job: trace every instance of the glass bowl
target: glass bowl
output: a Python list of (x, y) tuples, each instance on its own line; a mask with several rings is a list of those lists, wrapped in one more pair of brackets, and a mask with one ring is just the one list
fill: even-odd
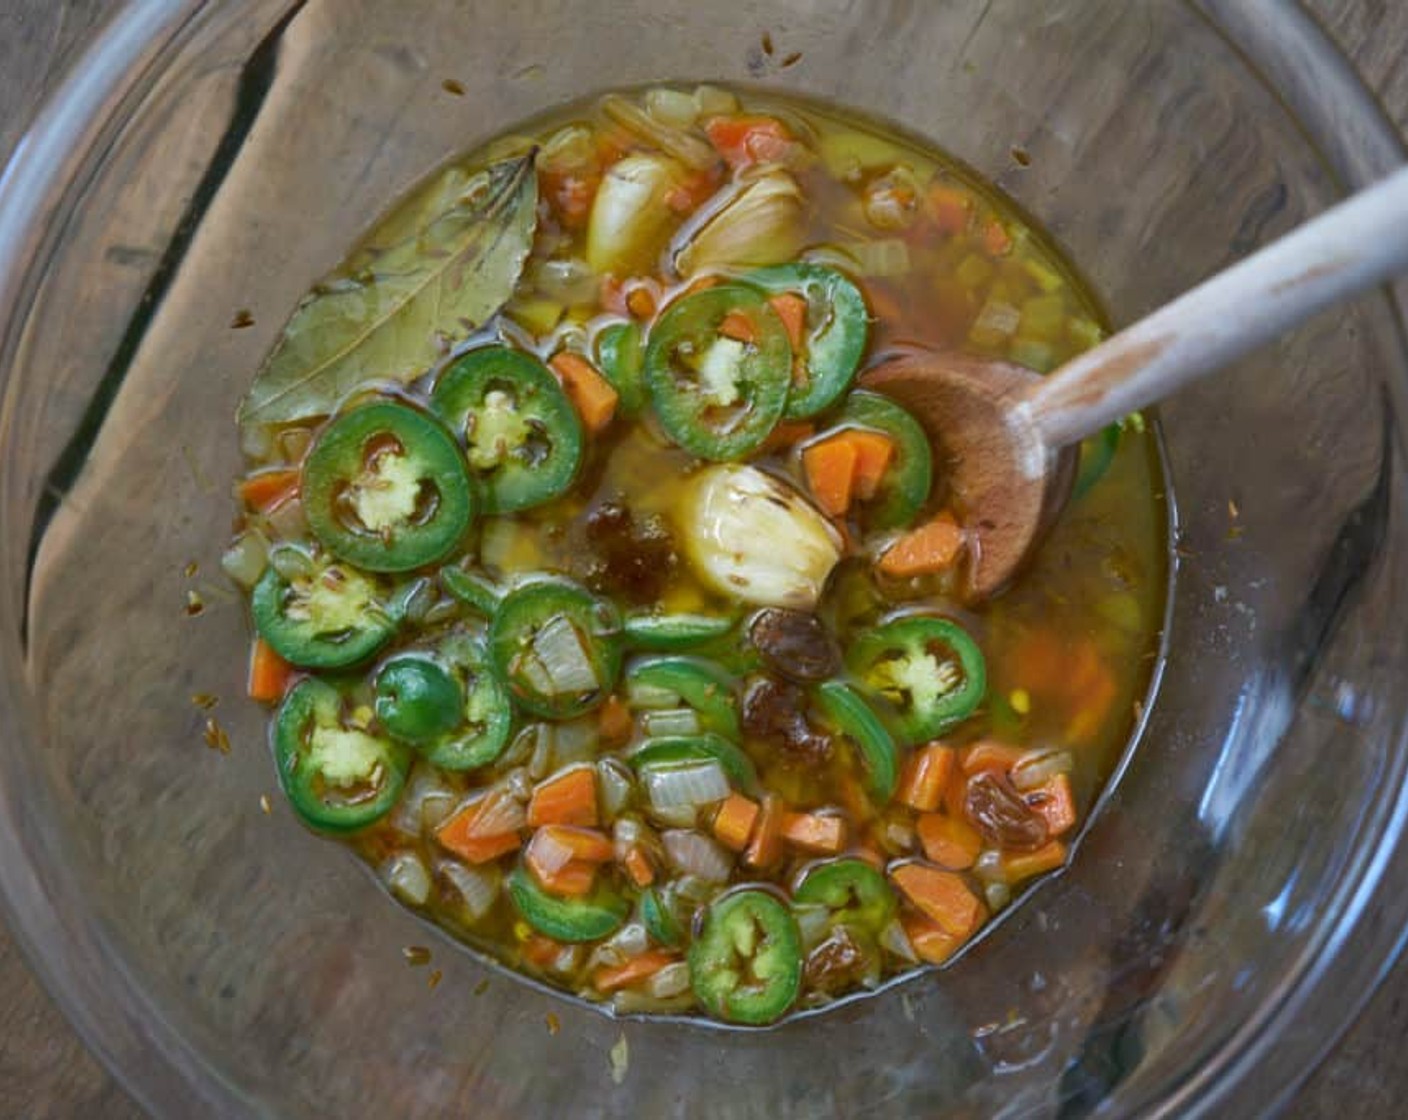
[[(146, 0), (114, 19), (35, 126), (5, 176), (0, 202), (0, 878), (12, 926), (62, 1008), (137, 1098), (157, 1115), (827, 1116), (1253, 1115), (1289, 1093), (1360, 1005), (1395, 954), (1405, 925), (1404, 597), (1408, 590), (1402, 458), (1405, 351), (1394, 301), (1379, 295), (1329, 314), (1162, 408), (1170, 478), (1182, 512), (1168, 661), (1140, 742), (1065, 873), (1046, 882), (958, 964), (763, 1033), (615, 1019), (490, 967), (392, 903), (345, 850), (307, 837), (283, 808), (260, 808), (274, 781), (260, 710), (242, 700), (246, 622), (216, 563), (234, 510), (225, 484), (240, 463), (232, 409), (296, 300), (386, 204), (440, 162), (517, 119), (603, 88), (664, 78), (754, 82), (842, 101), (932, 138), (999, 183), (1057, 237), (1126, 322), (1400, 161), (1393, 136), (1340, 58), (1297, 8), (1266, 2), (827, 0), (467, 3), (463, 0)], [(205, 748), (195, 692), (217, 695), (230, 753)], [(407, 944), (430, 946), (439, 985), (402, 960)], [(188, 618), (188, 590), (207, 606)]]

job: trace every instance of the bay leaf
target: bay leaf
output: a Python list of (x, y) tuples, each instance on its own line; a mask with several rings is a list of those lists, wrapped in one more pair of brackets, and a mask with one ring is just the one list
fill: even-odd
[(359, 384), (369, 380), (411, 381), (425, 373), (445, 351), (491, 318), (511, 296), (529, 254), (536, 226), (537, 181), (532, 154), (502, 161), (472, 175), (457, 167), (448, 169), (380, 223), (348, 260), (301, 301), (242, 403), (237, 419), (246, 428), (326, 415)]

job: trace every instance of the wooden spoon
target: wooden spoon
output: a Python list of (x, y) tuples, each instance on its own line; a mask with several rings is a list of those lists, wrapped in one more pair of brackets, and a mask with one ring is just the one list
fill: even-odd
[(1198, 286), (1045, 377), (1011, 363), (953, 353), (916, 350), (890, 360), (864, 375), (861, 382), (902, 402), (926, 428), (947, 465), (969, 544), (968, 592), (974, 600), (988, 598), (1006, 585), (1066, 503), (1074, 476), (1077, 443), (1108, 424), (1217, 369), (1322, 310), (1408, 269), (1408, 171), (1406, 167)]

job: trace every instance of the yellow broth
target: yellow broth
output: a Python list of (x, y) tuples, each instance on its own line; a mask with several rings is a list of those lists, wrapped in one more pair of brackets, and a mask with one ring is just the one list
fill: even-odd
[[(817, 610), (843, 649), (896, 608), (934, 612), (958, 621), (980, 645), (987, 663), (987, 696), (977, 712), (941, 736), (954, 762), (937, 815), (961, 817), (966, 764), (976, 744), (996, 742), (1034, 758), (1053, 752), (1072, 789), (1079, 822), (1053, 835), (1037, 862), (1006, 859), (986, 840), (976, 865), (958, 871), (987, 915), (997, 915), (1027, 878), (1060, 863), (1135, 727), (1155, 663), (1166, 594), (1166, 508), (1154, 435), (1138, 417), (1125, 424), (1107, 471), (1068, 506), (1033, 561), (1011, 588), (986, 605), (962, 602), (957, 570), (906, 580), (876, 579), (871, 556), (857, 549), (837, 569)], [(772, 118), (801, 150), (788, 165), (806, 201), (802, 258), (836, 266), (860, 283), (871, 313), (865, 368), (898, 344), (964, 348), (1049, 370), (1104, 336), (1099, 304), (1051, 243), (994, 189), (940, 151), (866, 121), (798, 100), (737, 94), (716, 90), (701, 96), (720, 115)], [(503, 583), (546, 571), (592, 581), (584, 535), (591, 516), (611, 502), (668, 528), (674, 559), (650, 599), (657, 610), (746, 618), (751, 609), (710, 589), (680, 552), (681, 510), (699, 462), (665, 438), (647, 411), (637, 423), (618, 420), (591, 440), (577, 482), (562, 497), (522, 513), (481, 518), (466, 564)], [(673, 274), (666, 251), (632, 275), (580, 284), (570, 299), (541, 281), (547, 262), (579, 262), (587, 256), (587, 227), (557, 204), (575, 188), (551, 168), (553, 155), (587, 134), (599, 163), (659, 148), (597, 104), (539, 120), (465, 161), (470, 167), (536, 143), (543, 198), (530, 266), (503, 314), (469, 345), (498, 337), (547, 361), (564, 346), (592, 355), (592, 341), (605, 325), (632, 317), (645, 327), (696, 281)], [(630, 952), (554, 942), (533, 928), (502, 892), (484, 914), (472, 916), (445, 865), (456, 857), (404, 806), (347, 841), (411, 904), (467, 942), (515, 967), (623, 1011), (688, 1011), (698, 1008), (690, 989), (652, 996), (647, 981), (603, 992), (598, 977)], [(925, 857), (913, 807), (870, 803), (853, 743), (837, 735), (832, 755), (821, 763), (746, 734), (743, 743), (766, 789), (798, 814), (820, 809), (846, 820), (845, 851), (879, 863)], [(465, 774), (436, 773), (419, 761), (406, 789), (437, 791), (439, 823), (457, 802), (515, 772), (531, 787), (564, 763), (540, 747), (533, 720), (519, 715), (513, 744), (495, 765)], [(805, 985), (796, 1006), (820, 1004), (835, 994), (950, 955), (976, 927), (959, 938), (910, 946), (915, 959), (887, 949), (838, 988)], [(438, 633), (482, 628), (475, 614), (442, 594), (393, 647), (424, 644)], [(302, 422), (269, 431), (256, 445), (253, 470), (298, 464), (318, 426)], [(791, 847), (762, 871), (736, 864), (729, 883), (768, 883), (788, 893), (819, 853)], [(639, 713), (627, 744), (596, 745), (597, 713), (569, 721), (572, 759), (625, 758), (644, 738)], [(277, 541), (307, 533), (293, 501), (271, 509), (248, 508), (243, 522)], [(805, 489), (799, 455), (805, 439), (749, 460)], [(757, 666), (737, 637), (711, 648), (740, 677)], [(597, 879), (632, 900), (640, 893), (621, 866), (607, 862)], [(475, 872), (490, 885), (520, 859), (518, 845)], [(942, 463), (936, 463), (934, 489), (920, 521), (946, 506)], [(411, 857), (432, 880), (426, 892), (393, 870)], [(424, 402), (438, 370), (398, 393)], [(901, 894), (909, 931), (924, 920)], [(657, 887), (671, 876), (653, 847)], [(700, 213), (716, 205), (696, 182)], [(697, 123), (681, 127), (698, 141), (706, 136)]]

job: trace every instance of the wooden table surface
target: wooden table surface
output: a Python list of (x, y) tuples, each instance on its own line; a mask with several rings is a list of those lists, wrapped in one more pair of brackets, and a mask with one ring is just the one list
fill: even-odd
[[(30, 973), (19, 952), (0, 926), (0, 1103), (0, 1117), (33, 1120), (139, 1120), (143, 1113), (87, 1051)], [(1364, 1120), (1399, 1115), (1408, 1097), (1408, 1064), (1402, 1057), (1402, 1040), (1408, 1036), (1408, 962), (1400, 964), (1357, 1022), (1301, 1092), (1287, 1114), (1300, 1120)], [(121, 0), (0, 0), (0, 158), (9, 152), (39, 101), (73, 60), (76, 45)], [(1408, 129), (1408, 0), (1304, 0), (1353, 60), (1401, 130)]]

